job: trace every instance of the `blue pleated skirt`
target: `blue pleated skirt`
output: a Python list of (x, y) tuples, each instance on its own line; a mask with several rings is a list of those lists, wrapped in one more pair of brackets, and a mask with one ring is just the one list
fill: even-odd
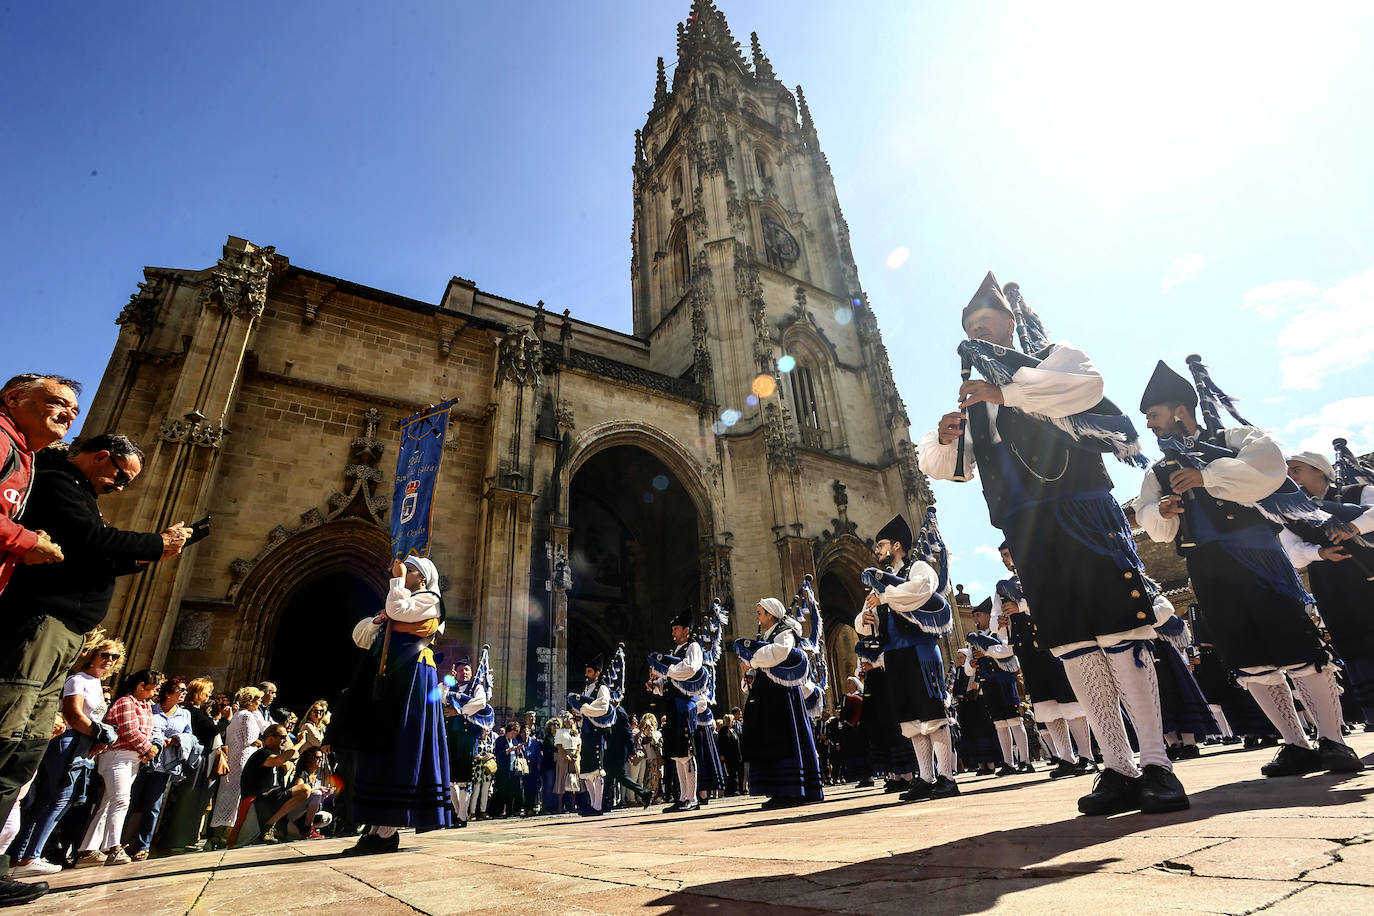
[(810, 721), (806, 714), (800, 687), (786, 687), (773, 681), (761, 670), (753, 680), (745, 710), (743, 732), (741, 739), (743, 757), (747, 764), (750, 794), (755, 796), (799, 798), (815, 801), (823, 799), (818, 755)]

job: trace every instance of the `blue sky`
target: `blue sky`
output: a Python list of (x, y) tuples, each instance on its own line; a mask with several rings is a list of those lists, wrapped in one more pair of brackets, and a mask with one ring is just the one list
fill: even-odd
[[(955, 401), (957, 313), (988, 269), (1019, 283), (1052, 332), (1094, 355), (1115, 401), (1133, 408), (1155, 361), (1200, 352), (1254, 420), (1290, 443), (1328, 447), (1333, 433), (1374, 450), (1374, 129), (1374, 69), (1362, 55), (1374, 36), (1374, 5), (1209, 4), (843, 3), (725, 0), (722, 7), (738, 40), (755, 29), (782, 80), (804, 85), (917, 438)], [(276, 246), (296, 264), (433, 303), (455, 273), (490, 291), (628, 331), (632, 136), (651, 104), (655, 57), (675, 58), (675, 26), (688, 2), (450, 3), (5, 4), (0, 47), (7, 69), (0, 148), (0, 267), (6, 280), (10, 369), (55, 368), (96, 385), (115, 337), (113, 319), (141, 279), (141, 266), (208, 267), (229, 233)], [(981, 593), (1002, 573), (977, 488), (936, 483), (943, 527), (955, 553), (954, 578)], [(1114, 470), (1121, 500), (1137, 492), (1139, 472)]]

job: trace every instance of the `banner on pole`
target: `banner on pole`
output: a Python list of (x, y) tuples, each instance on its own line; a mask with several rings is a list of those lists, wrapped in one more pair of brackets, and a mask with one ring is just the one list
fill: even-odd
[(393, 557), (429, 556), (432, 526), (431, 512), (451, 406), (457, 402), (456, 398), (422, 410), (400, 422), (401, 442), (397, 463), (391, 520), (391, 534)]

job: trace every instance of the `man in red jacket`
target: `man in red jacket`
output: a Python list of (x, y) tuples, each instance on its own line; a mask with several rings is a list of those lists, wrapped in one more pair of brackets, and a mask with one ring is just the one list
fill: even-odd
[(0, 389), (0, 593), (4, 590), (17, 563), (34, 564), (60, 562), (63, 557), (60, 547), (43, 532), (27, 529), (15, 520), (26, 503), (31, 485), (33, 454), (65, 436), (78, 413), (77, 399), (81, 387), (75, 382), (55, 375), (25, 374), (10, 379)]

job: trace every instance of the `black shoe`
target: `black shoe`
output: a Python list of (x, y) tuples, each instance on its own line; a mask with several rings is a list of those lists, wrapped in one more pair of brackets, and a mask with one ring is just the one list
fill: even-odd
[(1280, 777), (1306, 774), (1323, 769), (1322, 755), (1315, 749), (1302, 748), (1295, 745), (1284, 743), (1277, 752), (1271, 762), (1261, 767), (1261, 773), (1267, 777)]
[(1260, 747), (1268, 747), (1277, 746), (1279, 743), (1279, 737), (1270, 735), (1272, 736), (1267, 736), (1260, 739)]
[(799, 797), (771, 797), (761, 805), (761, 809), (766, 811), (782, 809), (800, 806), (806, 804), (806, 799)]
[(960, 792), (958, 785), (953, 779), (945, 776), (938, 776), (936, 781), (931, 790), (929, 798), (936, 799), (958, 796)]
[(700, 810), (701, 804), (697, 799), (681, 803), (680, 812), (691, 812)]
[(1167, 813), (1186, 809), (1190, 807), (1190, 802), (1183, 786), (1172, 771), (1162, 766), (1152, 764), (1145, 766), (1139, 784), (1139, 806), (1142, 813)]
[(343, 851), (342, 856), (359, 856), (383, 853), (389, 850), (384, 848), (385, 842), (379, 835), (368, 833), (361, 836), (353, 847)]
[(997, 769), (995, 775), (999, 777), (1003, 777), (1012, 775), (1016, 775), (1017, 771), (1014, 767), (1005, 764)]
[(911, 788), (911, 780), (898, 778), (894, 778), (886, 781), (883, 788), (885, 793), (895, 793), (904, 792)]
[(1089, 759), (1084, 757), (1080, 757), (1076, 765), (1078, 771), (1078, 775), (1085, 775), (1089, 773), (1094, 773), (1098, 772), (1098, 765)]
[(698, 797), (697, 803), (699, 807), (706, 807), (708, 803), (708, 798)]
[(678, 801), (664, 808), (661, 813), (668, 814), (678, 813), (682, 811), (684, 807), (684, 802)]
[(21, 883), (7, 876), (0, 876), (0, 907), (28, 904), (40, 898), (48, 891), (49, 887), (47, 883), (42, 881), (26, 882)]
[(1220, 742), (1223, 746), (1230, 746), (1242, 743), (1243, 738), (1233, 735), (1228, 737), (1223, 737)]
[(1018, 765), (1017, 770), (1020, 773), (1025, 774), (1034, 773), (1034, 768), (1032, 764), (1028, 762), (1024, 762)]
[(1339, 743), (1327, 738), (1323, 738), (1318, 742), (1317, 751), (1319, 756), (1321, 769), (1331, 772), (1358, 772), (1364, 769), (1364, 764), (1354, 750), (1347, 745)]
[(908, 802), (929, 799), (932, 795), (934, 788), (934, 784), (918, 778), (913, 781), (912, 787), (900, 796), (900, 800)]
[(643, 809), (647, 809), (653, 802), (653, 793), (646, 790), (640, 794), (640, 801)]
[(1249, 750), (1260, 748), (1260, 738), (1253, 736), (1246, 736), (1243, 741), (1243, 745), (1244, 749)]
[(1201, 756), (1200, 748), (1195, 744), (1185, 744), (1180, 746), (1176, 760), (1182, 760), (1199, 759)]
[(460, 829), (468, 827), (468, 821), (464, 819), (455, 819), (455, 821), (452, 825), (454, 829)]
[(874, 781), (870, 778), (865, 778), (860, 780), (856, 783), (855, 787), (861, 789), (866, 788), (870, 788), (874, 786)]
[(1093, 761), (1098, 765), (1102, 765), (1104, 762), (1104, 757), (1100, 751), (1096, 751), (1092, 756)]
[(1180, 759), (1181, 744), (1174, 745), (1168, 745), (1166, 748), (1166, 756), (1171, 761), (1176, 761)]
[(1139, 809), (1140, 782), (1108, 767), (1101, 771), (1094, 783), (1092, 792), (1078, 799), (1078, 809), (1082, 814), (1092, 816), (1101, 816)]
[(1049, 779), (1056, 779), (1081, 775), (1082, 773), (1078, 767), (1074, 764), (1061, 760), (1057, 766), (1048, 773)]

